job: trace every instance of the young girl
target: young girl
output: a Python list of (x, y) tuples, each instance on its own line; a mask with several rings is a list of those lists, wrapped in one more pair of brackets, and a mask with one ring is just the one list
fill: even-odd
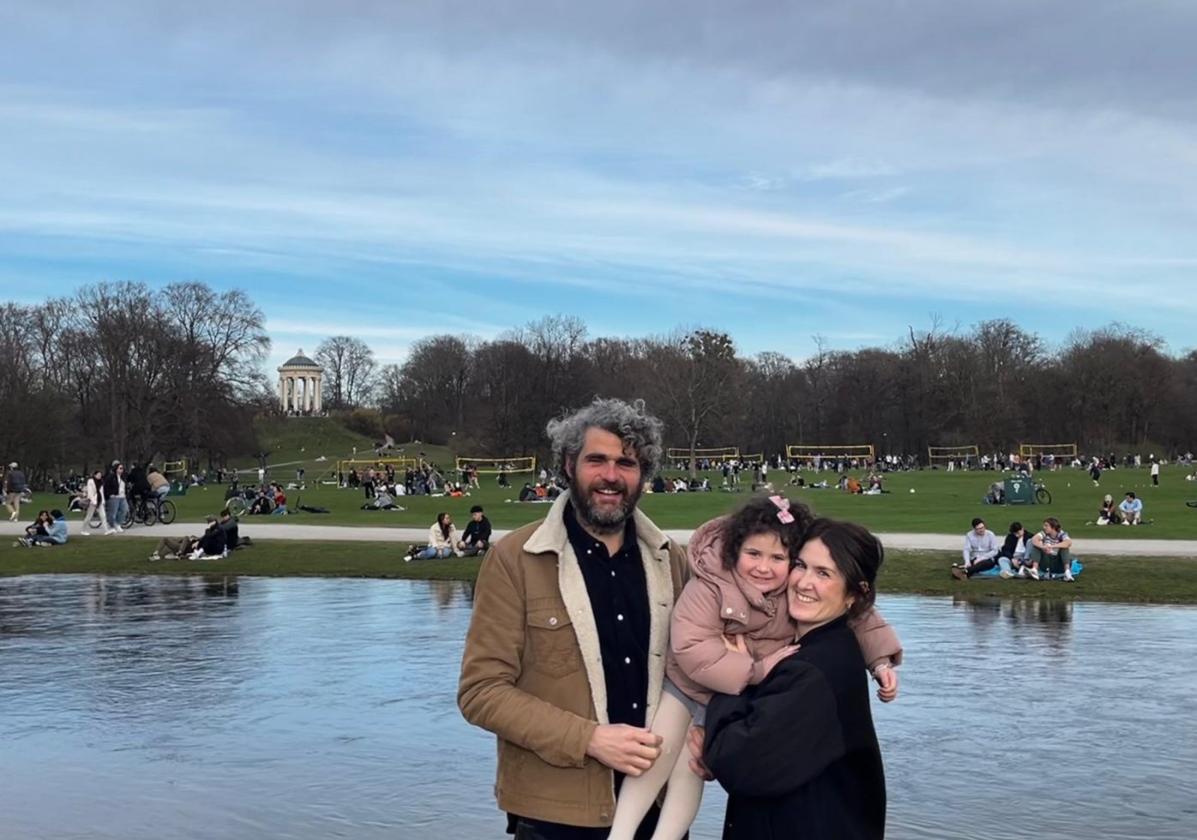
[[(662, 787), (669, 782), (653, 839), (681, 838), (689, 828), (701, 804), (703, 782), (689, 769), (684, 740), (691, 723), (702, 726), (706, 705), (713, 693), (740, 694), (748, 685), (760, 683), (777, 663), (794, 652), (795, 624), (789, 615), (785, 593), (788, 575), (813, 517), (807, 506), (776, 496), (754, 498), (733, 514), (706, 523), (694, 532), (688, 549), (692, 575), (675, 606), (671, 624), (670, 652), (666, 664), (666, 683), (651, 729), (663, 739), (660, 756), (646, 773), (623, 781), (609, 839), (630, 840)], [(875, 610), (869, 609), (852, 626), (870, 669), (883, 687), (878, 695), (887, 702), (896, 696), (897, 682), (891, 667), (901, 661), (901, 646), (894, 632)]]

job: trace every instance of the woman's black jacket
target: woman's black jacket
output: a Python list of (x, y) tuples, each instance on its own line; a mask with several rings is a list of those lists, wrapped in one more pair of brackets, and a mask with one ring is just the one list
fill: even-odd
[(886, 797), (883, 767), (871, 715), (867, 672), (859, 646), (845, 616), (804, 634), (799, 651), (777, 665), (766, 679), (738, 696), (716, 694), (708, 708), (703, 760), (729, 794), (723, 837), (727, 840), (746, 838), (869, 840), (884, 837)]

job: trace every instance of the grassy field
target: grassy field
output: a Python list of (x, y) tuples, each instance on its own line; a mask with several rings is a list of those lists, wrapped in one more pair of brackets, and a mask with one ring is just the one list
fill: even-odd
[[(274, 478), (285, 481), (294, 477), (297, 469), (303, 467), (309, 480), (314, 481), (334, 469), (337, 461), (341, 459), (372, 457), (375, 440), (350, 430), (334, 417), (288, 418), (263, 417), (255, 421), (255, 433), (261, 451), (268, 453), (267, 460)], [(419, 457), (422, 452), (425, 458), (435, 463), (452, 466), (454, 457), (446, 447), (417, 443), (401, 443), (393, 453), (394, 457)], [(259, 461), (249, 453), (230, 461), (229, 466), (250, 474), (255, 481)]]
[[(115, 537), (88, 543), (77, 539), (60, 548), (47, 549), (0, 548), (0, 576), (36, 574), (103, 574), (107, 575), (180, 574), (214, 576), (307, 576), (427, 579), (474, 581), (480, 560), (460, 558), (437, 561), (402, 561), (407, 544), (263, 541), (220, 561), (147, 561), (152, 545), (149, 541)], [(948, 568), (957, 555), (938, 552), (894, 552), (889, 552), (878, 583), (881, 592), (978, 597), (1000, 596), (1022, 598), (1192, 604), (1197, 603), (1197, 563), (1171, 558), (1093, 558), (1075, 583), (989, 579), (961, 582), (949, 577)]]
[[(1044, 516), (1057, 516), (1073, 536), (1118, 540), (1128, 538), (1197, 539), (1197, 509), (1185, 507), (1184, 500), (1197, 499), (1197, 482), (1184, 481), (1185, 469), (1171, 466), (1163, 468), (1160, 488), (1151, 487), (1147, 469), (1108, 471), (1097, 489), (1083, 471), (1068, 469), (1042, 475), (1054, 498), (1049, 506), (986, 506), (980, 501), (996, 473), (923, 471), (892, 474), (885, 483), (889, 493), (877, 496), (850, 495), (831, 489), (814, 490), (780, 486), (782, 491), (811, 505), (820, 514), (849, 519), (883, 532), (965, 533), (973, 516), (983, 516), (995, 532), (1003, 535), (1012, 519), (1037, 528)], [(398, 500), (404, 512), (361, 511), (363, 492), (309, 484), (308, 490), (287, 492), (293, 509), (296, 501), (330, 509), (330, 515), (300, 513), (293, 516), (256, 518), (252, 521), (273, 524), (298, 523), (313, 524), (430, 526), (439, 510), (449, 511), (460, 524), (466, 521), (471, 504), (482, 504), (495, 527), (511, 528), (544, 516), (544, 505), (515, 503), (520, 480), (509, 491), (498, 488), (493, 476), (485, 476), (480, 490), (465, 498), (405, 497)], [(663, 528), (690, 528), (727, 511), (747, 497), (747, 490), (736, 494), (723, 492), (645, 495), (641, 507)], [(1104, 492), (1119, 498), (1125, 490), (1135, 490), (1145, 501), (1145, 514), (1153, 523), (1137, 527), (1099, 527), (1091, 524)], [(180, 521), (201, 522), (205, 514), (217, 512), (223, 504), (224, 487), (192, 488), (185, 496), (173, 498), (180, 511)], [(60, 505), (65, 497), (40, 495), (26, 512), (30, 521), (38, 508)], [(294, 478), (293, 468), (284, 468), (282, 478)], [(80, 514), (71, 514), (72, 526), (77, 528)]]

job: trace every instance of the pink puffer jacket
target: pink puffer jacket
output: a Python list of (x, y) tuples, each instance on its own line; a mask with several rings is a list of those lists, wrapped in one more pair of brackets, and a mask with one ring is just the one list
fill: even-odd
[[(705, 523), (693, 533), (688, 548), (691, 575), (675, 605), (671, 620), (670, 647), (666, 662), (666, 674), (688, 697), (706, 705), (713, 692), (739, 695), (747, 686), (761, 681), (775, 662), (781, 649), (794, 643), (796, 628), (788, 613), (785, 588), (767, 595), (759, 592), (721, 564), (723, 517)], [(883, 660), (899, 665), (903, 649), (895, 632), (874, 608), (851, 622), (866, 661), (871, 667)], [(723, 641), (723, 635), (744, 635), (749, 654), (729, 651)]]

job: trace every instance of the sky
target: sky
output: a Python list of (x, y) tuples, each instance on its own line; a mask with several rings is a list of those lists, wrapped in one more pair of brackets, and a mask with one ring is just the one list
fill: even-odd
[(135, 280), (157, 287), (186, 279), (248, 291), (266, 315), (274, 365), (334, 334), (360, 335), (383, 363), (400, 362), (420, 336), (449, 332), (486, 339), (548, 314), (580, 316), (592, 335), (650, 335), (698, 325), (727, 330), (745, 355), (773, 349), (799, 359), (812, 353), (816, 334), (834, 349), (893, 345), (912, 328), (967, 329), (982, 320), (1007, 316), (1056, 345), (1072, 331), (1118, 321), (1154, 332), (1176, 353), (1197, 343), (1197, 4), (1183, 0), (1009, 0), (987, 4), (944, 0), (511, 2), (152, 2), (0, 2), (0, 298), (30, 303), (100, 281)]

